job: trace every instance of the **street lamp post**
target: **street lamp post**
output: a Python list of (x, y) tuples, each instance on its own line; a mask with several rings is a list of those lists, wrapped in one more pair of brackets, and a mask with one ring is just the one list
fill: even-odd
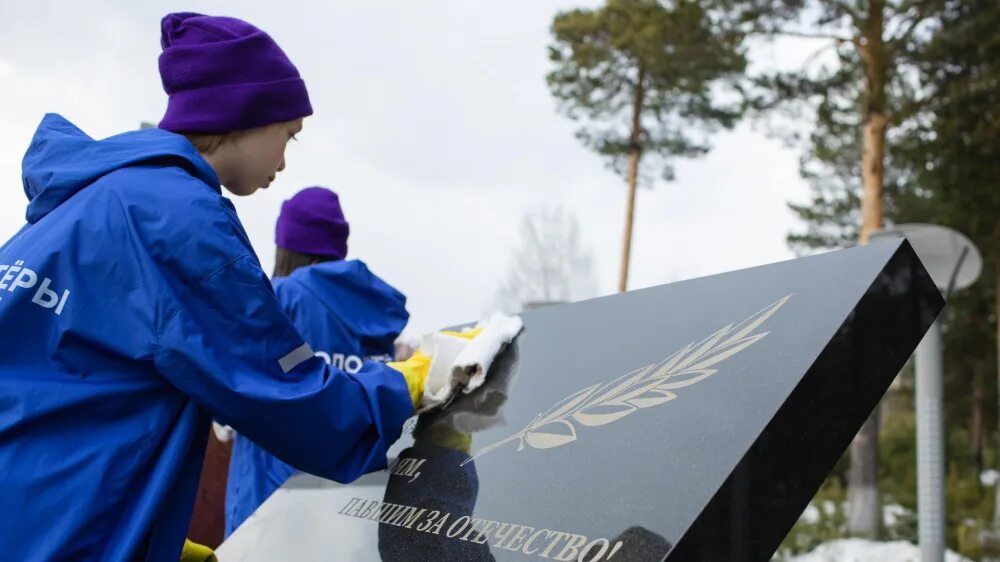
[[(918, 533), (922, 562), (944, 562), (945, 544), (945, 505), (942, 341), (940, 318), (928, 329), (915, 354), (916, 380), (918, 503)], [(975, 282), (982, 270), (982, 259), (975, 245), (966, 237), (953, 229), (931, 224), (901, 224), (872, 234), (872, 239), (906, 237), (946, 300), (954, 290), (963, 289)]]

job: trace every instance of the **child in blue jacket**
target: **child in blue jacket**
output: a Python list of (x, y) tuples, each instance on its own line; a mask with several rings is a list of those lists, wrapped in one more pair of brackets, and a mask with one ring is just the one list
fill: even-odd
[(312, 110), (305, 84), (294, 65), (268, 34), (239, 19), (178, 13), (163, 18), (159, 68), (169, 102), (160, 127), (94, 140), (58, 114), (45, 115), (23, 159), (23, 187), (28, 200), (25, 226), (0, 248), (0, 433), (0, 535), (4, 560), (178, 561), (189, 522), (210, 423), (213, 416), (296, 468), (343, 482), (385, 465), (387, 452), (420, 399), (428, 364), (364, 362), (353, 374), (320, 359), (287, 316), (257, 258), (232, 204), (221, 189), (242, 197), (267, 186), (285, 166), (284, 150)]
[[(272, 281), (280, 305), (318, 356), (328, 363), (351, 374), (359, 373), (367, 360), (389, 361), (393, 359), (395, 341), (408, 321), (404, 295), (370, 272), (364, 262), (346, 259), (349, 229), (336, 193), (320, 187), (311, 187), (301, 191), (283, 204), (276, 226), (276, 263)], [(226, 497), (226, 532), (227, 536), (296, 471), (245, 436), (236, 433), (230, 465)]]

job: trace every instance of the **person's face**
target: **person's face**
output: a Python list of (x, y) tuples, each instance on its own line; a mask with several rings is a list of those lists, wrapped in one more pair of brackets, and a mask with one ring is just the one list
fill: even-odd
[(287, 144), (303, 127), (303, 118), (292, 121), (284, 122), (239, 132), (233, 135), (232, 141), (219, 148), (225, 151), (223, 157), (226, 162), (227, 174), (224, 184), (228, 191), (238, 196), (247, 196), (259, 189), (266, 188), (273, 182), (278, 172), (285, 168), (285, 151)]

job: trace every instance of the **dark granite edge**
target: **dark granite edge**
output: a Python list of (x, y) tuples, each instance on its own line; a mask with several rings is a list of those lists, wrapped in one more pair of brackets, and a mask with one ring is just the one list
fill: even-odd
[[(731, 474), (664, 560), (689, 561), (763, 562), (768, 561), (806, 506), (909, 357), (908, 349), (914, 349), (944, 305), (943, 299), (908, 242), (900, 241), (892, 256), (827, 345)], [(898, 317), (891, 321), (879, 311), (879, 299), (887, 298), (893, 286), (887, 276), (901, 272), (911, 274), (914, 285), (909, 291), (917, 297), (908, 302), (902, 301)], [(835, 374), (868, 372), (876, 382), (861, 388), (861, 396), (836, 395), (829, 387), (837, 381)], [(817, 440), (811, 443), (799, 439), (797, 428), (820, 422), (839, 433), (835, 442)], [(798, 506), (784, 506), (785, 519), (777, 522), (767, 504), (788, 499), (785, 490), (793, 490)], [(754, 472), (754, 466), (769, 461), (773, 462), (765, 472)], [(896, 337), (895, 346), (878, 342), (888, 335)], [(750, 549), (735, 552), (728, 547), (739, 545), (750, 545)], [(859, 349), (850, 345), (859, 341), (873, 344)], [(851, 330), (859, 333), (854, 339), (846, 336)]]

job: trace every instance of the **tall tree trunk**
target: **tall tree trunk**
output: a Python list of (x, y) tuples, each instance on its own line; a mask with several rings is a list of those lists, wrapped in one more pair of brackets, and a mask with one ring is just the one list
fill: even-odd
[[(862, 219), (860, 243), (867, 243), (872, 233), (882, 226), (883, 215), (882, 208), (886, 130), (888, 122), (886, 96), (885, 92), (888, 66), (887, 55), (883, 39), (885, 0), (870, 0), (865, 20), (861, 23), (861, 34), (856, 42), (864, 68), (864, 121), (862, 135), (862, 194), (861, 209)], [(878, 405), (852, 443), (851, 463), (848, 482), (848, 531), (855, 536), (878, 538), (882, 517), (878, 478), (879, 470), (879, 407)]]
[(623, 293), (627, 290), (635, 204), (639, 166), (642, 152), (641, 139), (641, 117), (645, 95), (644, 88), (644, 70), (641, 63), (638, 68), (637, 82), (634, 94), (630, 141), (628, 179), (628, 195), (623, 243), (622, 257), (618, 290)]
[[(1000, 223), (998, 223), (995, 232), (994, 242), (995, 270), (995, 307), (997, 331), (997, 368), (998, 378), (1000, 378)], [(1000, 530), (1000, 485), (995, 485), (994, 528)], [(1000, 411), (998, 411), (998, 426), (1000, 426)], [(1000, 391), (1000, 384), (998, 384), (998, 391)], [(998, 428), (998, 435), (1000, 435), (1000, 428)], [(1000, 467), (996, 467), (999, 471)]]
[(886, 88), (888, 64), (886, 48), (883, 41), (884, 13), (884, 0), (870, 0), (867, 18), (862, 24), (861, 35), (857, 41), (857, 45), (864, 69), (865, 81), (864, 85), (862, 147), (862, 198), (861, 205), (862, 221), (860, 240), (862, 244), (867, 243), (871, 234), (882, 226), (883, 216), (883, 190), (886, 128), (888, 123)]
[(986, 431), (985, 408), (985, 365), (981, 362), (977, 362), (973, 373), (971, 415), (970, 426), (970, 458), (976, 482), (979, 482), (979, 476), (983, 470), (983, 451)]
[(882, 227), (883, 219), (883, 200), (885, 141), (887, 125), (887, 117), (884, 111), (870, 113), (863, 129), (862, 180), (863, 185), (861, 206), (862, 216), (862, 227), (860, 237), (862, 244), (867, 243), (872, 233)]
[(855, 438), (851, 447), (851, 462), (848, 474), (848, 532), (855, 536), (877, 539), (881, 523), (881, 506), (878, 483), (879, 461), (879, 449), (878, 445), (880, 408), (876, 407)]

